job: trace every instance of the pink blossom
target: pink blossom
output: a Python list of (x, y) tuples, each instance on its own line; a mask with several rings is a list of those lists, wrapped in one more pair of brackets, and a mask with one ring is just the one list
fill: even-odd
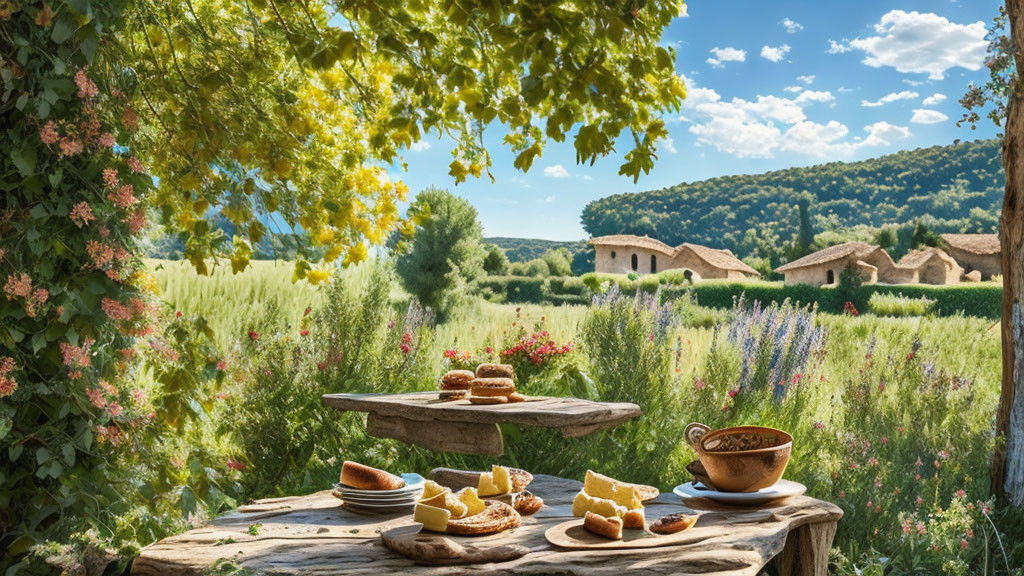
[(103, 409), (107, 407), (107, 401), (103, 394), (99, 389), (95, 388), (87, 388), (85, 393), (94, 406)]
[(132, 184), (125, 184), (120, 186), (112, 192), (108, 194), (108, 198), (118, 207), (124, 209), (128, 208), (139, 202), (138, 198), (134, 196)]
[(91, 207), (87, 202), (83, 201), (76, 205), (71, 212), (70, 215), (71, 220), (80, 228), (96, 218), (95, 217)]
[(222, 359), (217, 362), (216, 366), (217, 370), (221, 371), (225, 371), (227, 369), (228, 365), (227, 361)]
[(146, 215), (145, 211), (140, 209), (133, 212), (122, 221), (128, 224), (130, 233), (134, 235), (139, 233), (143, 229), (144, 229), (147, 223)]
[(965, 498), (966, 497), (966, 493), (964, 489), (958, 489), (955, 493), (954, 497), (961, 499)]
[(17, 382), (8, 375), (16, 369), (16, 365), (13, 358), (7, 356), (0, 358), (0, 397), (6, 397), (12, 395), (18, 386)]
[(56, 125), (53, 121), (49, 121), (40, 128), (40, 137), (42, 142), (46, 145), (52, 145), (56, 143), (61, 139)]
[(78, 347), (74, 346), (67, 342), (60, 342), (59, 347), (61, 352), (64, 365), (70, 367), (88, 367), (91, 363), (90, 352), (89, 350), (95, 341), (90, 338), (86, 338), (83, 342), (82, 346)]
[(132, 317), (132, 313), (128, 308), (119, 302), (116, 301), (109, 298), (103, 298), (101, 302), (101, 307), (108, 317), (115, 322), (129, 321)]
[(118, 176), (118, 171), (114, 168), (107, 168), (103, 170), (102, 174), (105, 186), (112, 189), (117, 187), (119, 183)]
[(301, 330), (300, 331), (300, 335), (303, 336), (308, 336), (310, 332), (308, 329), (303, 329)]
[(706, 387), (706, 383), (702, 379), (698, 378), (694, 380), (694, 385), (697, 390), (702, 390)]
[(925, 535), (926, 533), (926, 527), (924, 523), (922, 522), (918, 522), (916, 526), (918, 534), (921, 535)]
[(115, 138), (110, 132), (106, 132), (101, 134), (98, 140), (99, 145), (103, 147), (109, 148), (113, 148), (116, 144)]
[(8, 300), (18, 297), (26, 298), (30, 296), (32, 289), (32, 281), (30, 276), (24, 272), (19, 274), (12, 274), (8, 275), (7, 281), (4, 287), (4, 291), (7, 295)]
[(98, 95), (98, 90), (95, 84), (87, 75), (84, 68), (77, 71), (74, 77), (74, 81), (78, 89), (78, 97), (84, 99), (90, 99)]
[(102, 269), (114, 261), (114, 251), (109, 245), (93, 240), (89, 240), (86, 245), (86, 251), (90, 257), (95, 268)]
[(916, 499), (916, 506), (920, 507), (923, 503), (923, 501), (922, 497), (918, 496)]
[(59, 145), (62, 156), (68, 157), (76, 155), (82, 152), (83, 148), (82, 142), (76, 139), (66, 137), (61, 140)]
[(127, 108), (124, 113), (123, 118), (123, 122), (125, 126), (128, 130), (135, 130), (138, 125), (138, 117), (136, 112), (132, 108)]
[(823, 422), (819, 421), (818, 421), (814, 423), (814, 427), (819, 430), (823, 429), (825, 426)]
[(131, 171), (137, 173), (141, 173), (145, 171), (145, 168), (141, 162), (134, 156), (129, 158), (125, 161)]
[(112, 401), (106, 408), (106, 412), (111, 418), (115, 418), (119, 416), (123, 413), (123, 409), (117, 401)]

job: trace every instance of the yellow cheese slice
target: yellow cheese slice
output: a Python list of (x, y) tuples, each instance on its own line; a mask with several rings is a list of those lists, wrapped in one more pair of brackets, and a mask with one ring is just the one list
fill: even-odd
[(445, 504), (446, 500), (446, 492), (442, 492), (429, 498), (421, 499), (420, 502), (425, 505), (430, 506), (441, 508), (446, 508)]
[(426, 505), (422, 503), (418, 503), (415, 507), (414, 512), (414, 521), (422, 523), (425, 529), (443, 533), (446, 529), (447, 525), (452, 513), (447, 509)]
[(424, 487), (424, 491), (420, 497), (420, 501), (424, 501), (434, 497), (447, 491), (448, 489), (431, 480), (426, 480)]
[(472, 516), (483, 512), (486, 506), (485, 502), (478, 497), (477, 490), (471, 487), (466, 487), (454, 495), (467, 507), (466, 516)]
[(632, 484), (621, 482), (604, 475), (588, 470), (585, 477), (584, 491), (594, 497), (613, 500), (619, 505), (631, 509), (642, 508), (642, 504), (636, 493), (635, 488)]
[(446, 487), (445, 491), (428, 499), (419, 501), (424, 505), (439, 508), (444, 508), (451, 512), (452, 518), (461, 518), (467, 515), (468, 507)]
[(626, 507), (616, 504), (613, 500), (594, 497), (581, 490), (574, 499), (572, 507), (572, 512), (575, 517), (583, 517), (589, 511), (605, 517), (624, 517), (627, 511)]
[(499, 495), (503, 493), (495, 483), (493, 477), (493, 472), (486, 472), (481, 474), (478, 485), (477, 491), (479, 496), (483, 497)]
[(492, 468), (492, 476), (495, 486), (499, 489), (501, 494), (510, 493), (512, 489), (511, 479), (509, 469), (503, 466), (494, 465)]

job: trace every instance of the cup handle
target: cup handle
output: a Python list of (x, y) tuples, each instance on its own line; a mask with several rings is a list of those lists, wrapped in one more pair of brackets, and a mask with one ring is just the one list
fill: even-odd
[(684, 431), (684, 436), (693, 449), (697, 451), (698, 453), (701, 452), (700, 443), (705, 434), (711, 430), (709, 427), (701, 423), (694, 422), (687, 425)]

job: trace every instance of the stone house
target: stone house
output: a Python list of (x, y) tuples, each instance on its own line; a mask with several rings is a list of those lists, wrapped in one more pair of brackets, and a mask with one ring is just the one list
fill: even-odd
[(978, 271), (984, 280), (989, 280), (993, 276), (1001, 274), (1001, 249), (998, 234), (942, 234), (941, 237), (946, 244), (945, 249), (967, 273)]
[(774, 271), (785, 274), (785, 284), (836, 285), (841, 274), (850, 265), (860, 270), (864, 283), (904, 284), (915, 283), (940, 284), (958, 284), (963, 271), (954, 259), (939, 248), (930, 248), (909, 253), (896, 264), (883, 248), (863, 242), (848, 242), (826, 248), (779, 267)]
[(600, 273), (625, 274), (632, 272), (643, 274), (675, 269), (686, 270), (690, 279), (743, 279), (757, 276), (757, 271), (741, 261), (728, 250), (714, 249), (694, 244), (686, 243), (673, 247), (650, 237), (629, 235), (613, 235), (593, 238), (588, 242), (595, 248), (595, 270)]

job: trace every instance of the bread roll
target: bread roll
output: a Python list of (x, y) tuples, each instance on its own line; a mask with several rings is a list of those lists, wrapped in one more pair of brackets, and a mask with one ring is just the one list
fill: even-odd
[(474, 396), (501, 396), (506, 397), (515, 392), (515, 385), (513, 380), (508, 378), (477, 378), (472, 381), (472, 385), (471, 389)]
[(505, 378), (514, 379), (514, 371), (512, 366), (507, 364), (496, 364), (486, 363), (478, 366), (476, 372), (476, 378)]
[(523, 516), (528, 516), (536, 513), (542, 508), (544, 503), (541, 498), (528, 491), (523, 491), (522, 493), (513, 495), (513, 508)]
[(585, 530), (608, 539), (615, 540), (622, 540), (622, 533), (623, 523), (621, 519), (617, 517), (608, 518), (592, 512), (587, 512), (585, 516), (583, 526)]
[(522, 402), (526, 401), (526, 397), (524, 395), (517, 392), (514, 392), (508, 396), (509, 403), (513, 403)]
[(466, 390), (444, 390), (439, 393), (439, 399), (442, 401), (450, 401), (462, 399), (468, 396), (469, 392)]
[(655, 533), (665, 535), (672, 534), (691, 528), (696, 522), (699, 516), (678, 513), (660, 518), (649, 527), (650, 531)]
[(468, 370), (452, 370), (443, 375), (441, 378), (440, 386), (442, 390), (467, 390), (471, 387), (471, 382), (475, 377), (473, 372)]
[(645, 516), (643, 507), (631, 510), (628, 510), (623, 517), (623, 528), (628, 529), (643, 529), (645, 526)]
[(340, 477), (340, 482), (345, 485), (359, 490), (394, 490), (403, 487), (405, 482), (402, 478), (381, 470), (350, 461), (344, 461)]

